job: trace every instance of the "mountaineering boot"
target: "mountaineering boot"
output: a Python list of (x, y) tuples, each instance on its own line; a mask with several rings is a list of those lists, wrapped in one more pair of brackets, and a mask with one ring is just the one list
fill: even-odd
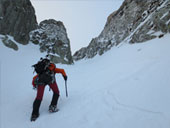
[(50, 105), (49, 108), (49, 112), (51, 113), (56, 112), (60, 111), (59, 110), (56, 105)]
[(32, 115), (31, 117), (31, 121), (35, 121), (39, 116), (40, 115)]
[(53, 93), (53, 95), (51, 103), (49, 107), (49, 112), (56, 112), (60, 109), (57, 109), (57, 105), (59, 97), (59, 94), (55, 93)]
[(33, 109), (31, 117), (31, 121), (35, 121), (39, 116), (39, 110), (41, 102), (41, 100), (35, 99), (34, 103), (33, 104)]

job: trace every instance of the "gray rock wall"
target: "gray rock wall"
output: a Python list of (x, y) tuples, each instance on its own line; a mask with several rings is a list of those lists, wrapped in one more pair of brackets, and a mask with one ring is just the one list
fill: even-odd
[(56, 63), (71, 64), (73, 63), (73, 61), (71, 53), (70, 42), (67, 35), (66, 29), (63, 24), (62, 22), (53, 20), (54, 19), (49, 19), (51, 20), (47, 20), (43, 21), (39, 24), (38, 29), (35, 30), (30, 33), (30, 42), (31, 40), (34, 44), (38, 44), (40, 46), (40, 50), (41, 52), (45, 52), (49, 53), (52, 61)]
[(0, 0), (0, 34), (3, 34), (0, 38), (2, 41), (4, 45), (17, 51), (18, 49), (17, 42), (26, 45), (31, 40), (34, 44), (38, 44), (40, 47), (40, 52), (45, 52), (49, 54), (50, 54), (51, 60), (55, 63), (72, 64), (73, 62), (72, 56), (71, 53), (70, 42), (67, 36), (66, 29), (63, 24), (62, 22), (58, 22), (54, 20), (47, 20), (43, 21), (38, 25), (36, 20), (35, 11), (30, 1), (31, 0)]
[[(74, 60), (79, 60), (85, 58), (92, 58), (97, 54), (101, 55), (112, 48), (114, 46), (116, 46), (125, 40), (126, 42), (133, 43), (145, 42), (146, 41), (155, 38), (170, 31), (169, 29), (170, 27), (170, 0), (125, 0), (122, 5), (118, 10), (114, 12), (108, 17), (107, 22), (103, 30), (99, 36), (93, 39), (92, 40), (88, 46), (83, 48), (76, 52), (73, 56)], [(159, 36), (155, 33), (159, 32), (160, 34)]]
[[(163, 35), (169, 32), (170, 20), (170, 1), (168, 0), (167, 1), (167, 3), (163, 3), (163, 4), (157, 7), (159, 8), (154, 10), (156, 11), (152, 13), (153, 9), (151, 8), (149, 8), (145, 13), (144, 11), (143, 16), (147, 17), (147, 18), (138, 29), (134, 31), (132, 37), (131, 35), (129, 43), (137, 43), (144, 42), (148, 40), (153, 39), (157, 37), (160, 37), (163, 33)], [(156, 34), (156, 32), (158, 32), (161, 34)], [(157, 2), (158, 4), (160, 3), (158, 2)]]
[(16, 41), (22, 44), (28, 44), (29, 38), (29, 32), (37, 28), (37, 23), (34, 9), (30, 1), (31, 0), (0, 0), (0, 34), (7, 35), (7, 34), (13, 36)]

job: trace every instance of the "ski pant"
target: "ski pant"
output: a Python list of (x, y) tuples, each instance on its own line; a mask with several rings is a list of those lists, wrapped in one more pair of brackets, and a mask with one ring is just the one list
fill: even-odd
[[(36, 99), (40, 100), (44, 99), (43, 98), (45, 87), (45, 85), (38, 85), (37, 92), (37, 94)], [(49, 85), (53, 92), (54, 93), (59, 94), (57, 95), (61, 95), (59, 93), (59, 90), (56, 82), (55, 82), (51, 84), (49, 84)]]
[[(38, 85), (37, 91), (37, 95), (35, 101), (34, 99), (33, 108), (32, 115), (39, 115), (39, 110), (41, 103), (41, 102), (43, 98), (45, 87), (45, 85)], [(59, 90), (56, 82), (55, 82), (51, 84), (49, 84), (49, 85), (53, 92), (53, 97), (52, 98), (50, 106), (51, 105), (55, 105), (56, 106), (58, 101), (59, 95)]]

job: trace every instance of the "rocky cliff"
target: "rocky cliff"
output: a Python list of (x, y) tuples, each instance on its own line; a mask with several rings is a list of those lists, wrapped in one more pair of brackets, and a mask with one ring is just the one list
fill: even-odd
[(29, 43), (31, 40), (34, 44), (38, 44), (40, 47), (40, 51), (48, 53), (50, 56), (52, 61), (55, 63), (71, 64), (73, 63), (72, 54), (71, 56), (70, 42), (67, 36), (66, 29), (63, 24), (62, 22), (58, 22), (54, 20), (48, 20), (42, 21), (38, 26), (37, 22), (34, 9), (30, 1), (31, 0), (0, 0), (0, 39), (4, 44), (4, 45), (17, 51), (18, 47), (17, 43), (20, 43), (25, 45)]
[(47, 52), (50, 56), (52, 61), (56, 63), (71, 64), (73, 63), (73, 61), (71, 53), (70, 42), (67, 36), (66, 28), (64, 26), (62, 22), (53, 20), (54, 19), (49, 19), (51, 20), (46, 20), (41, 22), (36, 30), (34, 30), (31, 32), (30, 33), (30, 42), (31, 40), (34, 44), (38, 44), (40, 47), (40, 51), (43, 52)]
[(22, 44), (28, 44), (29, 38), (29, 32), (34, 29), (37, 28), (37, 23), (35, 13), (35, 11), (30, 1), (31, 0), (0, 0), (0, 34), (13, 36), (16, 41)]
[(122, 42), (135, 43), (145, 42), (146, 41), (154, 38), (161, 37), (165, 34), (169, 32), (170, 32), (170, 0), (125, 0), (122, 5), (118, 10), (114, 12), (108, 17), (107, 22), (104, 28), (104, 29), (99, 36), (93, 39), (92, 40), (88, 46), (83, 48), (76, 52), (73, 56), (74, 60), (79, 60), (85, 58), (92, 58), (97, 54), (101, 55), (105, 52), (112, 48), (114, 46), (116, 46)]

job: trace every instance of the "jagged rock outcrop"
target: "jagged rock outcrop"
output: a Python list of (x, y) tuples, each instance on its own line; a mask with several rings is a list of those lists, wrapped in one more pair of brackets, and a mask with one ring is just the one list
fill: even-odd
[(2, 42), (5, 46), (10, 48), (16, 51), (18, 50), (18, 47), (16, 42), (10, 37), (6, 35), (4, 36), (5, 35), (0, 35), (0, 40), (2, 40)]
[(125, 0), (122, 5), (118, 10), (114, 12), (108, 17), (107, 22), (104, 28), (104, 29), (99, 36), (93, 39), (92, 40), (88, 46), (83, 48), (76, 52), (73, 56), (74, 60), (79, 60), (85, 58), (92, 58), (97, 54), (101, 55), (105, 52), (112, 48), (110, 47), (116, 46), (122, 42), (123, 41), (125, 41), (129, 43), (135, 43), (144, 42), (151, 39), (158, 37), (160, 37), (169, 32), (170, 32), (170, 0)]
[(71, 53), (70, 42), (67, 36), (66, 28), (64, 26), (62, 22), (53, 20), (54, 19), (49, 19), (51, 20), (46, 20), (41, 22), (38, 27), (38, 29), (34, 30), (31, 32), (30, 33), (30, 42), (31, 40), (34, 44), (38, 44), (40, 47), (40, 51), (43, 52), (47, 52), (49, 55), (50, 53), (51, 60), (56, 63), (71, 64), (73, 63), (73, 61)]
[(29, 38), (29, 32), (37, 28), (37, 23), (34, 9), (30, 1), (31, 0), (0, 0), (0, 34), (6, 35), (10, 35), (13, 36), (16, 41), (22, 44), (28, 44)]
[(46, 52), (50, 54), (51, 60), (55, 63), (71, 64), (73, 63), (72, 54), (71, 56), (70, 42), (67, 36), (66, 30), (62, 22), (58, 22), (54, 20), (46, 20), (41, 22), (39, 26), (38, 25), (36, 20), (35, 11), (30, 1), (31, 0), (0, 0), (0, 34), (2, 34), (0, 37), (1, 40), (4, 45), (15, 50), (18, 50), (17, 42), (26, 45), (31, 40), (34, 44), (38, 44), (40, 47), (40, 51), (42, 52)]

